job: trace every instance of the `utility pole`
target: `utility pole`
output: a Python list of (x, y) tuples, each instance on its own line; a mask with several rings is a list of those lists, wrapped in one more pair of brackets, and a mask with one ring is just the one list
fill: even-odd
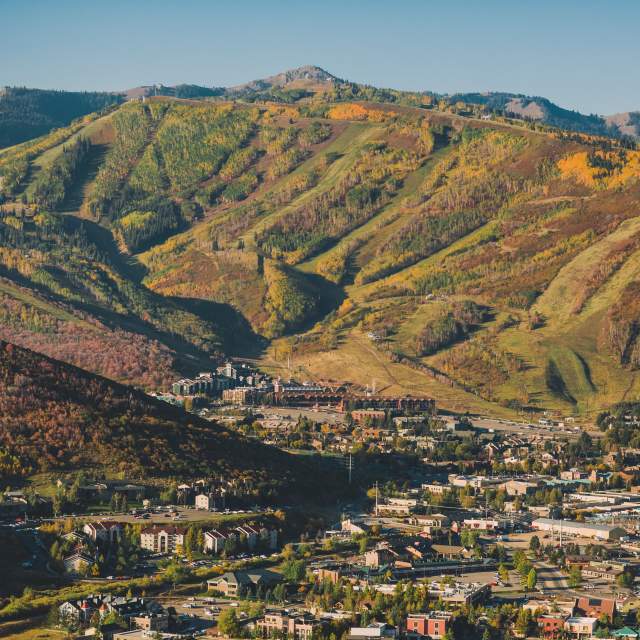
[(351, 485), (352, 479), (352, 475), (353, 463), (352, 454), (350, 453), (347, 467), (348, 469), (348, 479), (349, 485)]
[(375, 485), (375, 510), (376, 518), (378, 515), (378, 510), (379, 512), (378, 505), (378, 483), (376, 480)]

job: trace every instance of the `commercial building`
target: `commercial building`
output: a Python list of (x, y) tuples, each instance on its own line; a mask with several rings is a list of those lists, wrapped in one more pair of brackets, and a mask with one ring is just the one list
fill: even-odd
[(408, 614), (406, 624), (407, 632), (421, 636), (427, 636), (435, 640), (439, 640), (445, 636), (449, 623), (452, 617), (451, 613), (444, 611), (434, 611), (427, 613)]
[(626, 531), (622, 528), (599, 524), (578, 522), (567, 520), (557, 520), (545, 518), (540, 518), (532, 522), (532, 527), (537, 530), (545, 532), (549, 532), (555, 535), (574, 536), (605, 541), (613, 540), (617, 540), (626, 535)]

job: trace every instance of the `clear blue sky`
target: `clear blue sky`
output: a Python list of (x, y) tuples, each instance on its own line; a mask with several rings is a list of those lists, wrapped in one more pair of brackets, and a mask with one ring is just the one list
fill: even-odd
[(0, 0), (0, 84), (48, 88), (113, 90), (158, 82), (173, 84), (181, 82), (221, 86), (236, 84), (305, 64), (318, 64), (341, 78), (380, 86), (441, 92), (499, 90), (546, 96), (563, 106), (587, 112), (608, 113), (640, 109), (640, 0), (382, 0), (102, 0)]

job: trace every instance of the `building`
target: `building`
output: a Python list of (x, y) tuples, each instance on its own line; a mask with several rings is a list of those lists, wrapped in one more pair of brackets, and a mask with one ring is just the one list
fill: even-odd
[(251, 405), (263, 402), (265, 398), (265, 390), (254, 387), (236, 387), (236, 388), (224, 390), (222, 394), (222, 400), (230, 404), (241, 405)]
[(233, 543), (237, 542), (237, 536), (232, 532), (222, 532), (218, 530), (213, 530), (204, 532), (204, 550), (208, 553), (219, 554), (224, 550), (226, 542), (231, 538), (232, 542)]
[(64, 570), (66, 574), (77, 576), (83, 576), (87, 575), (88, 569), (94, 562), (94, 557), (82, 552), (77, 552), (63, 559)]
[(498, 520), (492, 519), (466, 519), (462, 522), (464, 527), (476, 530), (493, 531), (499, 530), (506, 524)]
[(219, 592), (226, 596), (233, 597), (238, 597), (245, 594), (251, 594), (255, 595), (259, 590), (265, 590), (271, 588), (282, 581), (282, 576), (274, 572), (266, 570), (257, 570), (253, 571), (232, 571), (207, 581), (208, 588)]
[(579, 598), (575, 601), (574, 610), (577, 615), (598, 618), (604, 615), (611, 622), (616, 614), (616, 601), (612, 599), (593, 598), (585, 596)]
[(597, 623), (597, 619), (592, 617), (569, 617), (564, 622), (564, 630), (568, 635), (577, 640), (581, 640), (591, 638), (594, 634)]
[(196, 509), (207, 510), (211, 510), (215, 505), (215, 496), (210, 493), (202, 493), (197, 495), (196, 495), (194, 504)]
[(383, 638), (396, 638), (399, 636), (398, 629), (394, 626), (384, 623), (374, 622), (365, 627), (351, 627), (349, 633), (348, 638), (352, 640), (377, 640)]
[(453, 614), (443, 611), (434, 611), (427, 613), (408, 614), (406, 623), (407, 633), (422, 636), (427, 636), (435, 640), (439, 640), (444, 637)]
[(121, 524), (117, 522), (102, 520), (104, 521), (99, 521), (87, 523), (83, 526), (83, 533), (87, 535), (93, 542), (113, 543), (118, 541), (122, 534), (123, 529)]
[(169, 614), (164, 610), (156, 612), (146, 612), (142, 614), (134, 616), (131, 618), (133, 626), (139, 629), (152, 632), (159, 631), (164, 631), (168, 630), (169, 624)]
[(363, 522), (356, 521), (351, 519), (346, 519), (341, 522), (341, 530), (347, 534), (356, 535), (366, 535), (369, 531), (369, 526)]
[(526, 496), (534, 494), (539, 489), (540, 485), (539, 482), (522, 480), (510, 480), (504, 483), (504, 487), (508, 496)]
[(366, 409), (359, 409), (351, 412), (351, 416), (356, 423), (361, 424), (367, 423), (372, 424), (379, 424), (384, 422), (386, 418), (386, 414), (384, 410)]
[(446, 492), (450, 490), (450, 486), (448, 485), (437, 483), (424, 483), (420, 486), (422, 490), (435, 495), (442, 495)]
[(62, 619), (84, 623), (89, 622), (97, 611), (101, 618), (109, 614), (113, 613), (127, 620), (142, 616), (146, 614), (161, 614), (165, 612), (162, 606), (151, 600), (137, 597), (131, 598), (109, 594), (95, 594), (76, 600), (69, 600), (59, 606), (59, 614)]
[(309, 614), (291, 615), (285, 611), (267, 612), (263, 618), (256, 622), (256, 628), (259, 634), (263, 637), (285, 637), (294, 640), (310, 640), (315, 630), (319, 630), (323, 626), (321, 622)]
[(393, 551), (383, 547), (366, 551), (364, 555), (364, 564), (368, 567), (375, 567), (375, 568), (392, 564), (398, 556), (392, 552)]
[(430, 533), (435, 533), (441, 531), (450, 525), (450, 521), (447, 515), (437, 513), (436, 514), (422, 515), (413, 515), (410, 521), (413, 525), (421, 526), (423, 531)]
[(558, 535), (574, 536), (600, 540), (618, 540), (627, 534), (623, 528), (591, 523), (584, 523), (567, 520), (556, 520), (545, 518), (540, 518), (532, 522), (532, 527), (537, 530)]
[(177, 550), (184, 545), (184, 538), (187, 529), (170, 525), (168, 526), (154, 526), (143, 529), (140, 538), (140, 546), (145, 549), (155, 553), (176, 553)]
[(553, 639), (562, 635), (564, 629), (565, 617), (560, 615), (542, 615), (538, 617), (538, 624), (542, 637), (549, 639)]

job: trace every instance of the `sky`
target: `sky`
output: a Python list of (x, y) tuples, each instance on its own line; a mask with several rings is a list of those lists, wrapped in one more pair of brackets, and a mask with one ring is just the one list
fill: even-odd
[(119, 90), (145, 84), (193, 83), (208, 86), (230, 86), (306, 64), (319, 65), (339, 77), (382, 87), (443, 93), (496, 90), (544, 96), (566, 108), (601, 114), (640, 109), (640, 0), (299, 0), (0, 0), (0, 85), (77, 90)]

